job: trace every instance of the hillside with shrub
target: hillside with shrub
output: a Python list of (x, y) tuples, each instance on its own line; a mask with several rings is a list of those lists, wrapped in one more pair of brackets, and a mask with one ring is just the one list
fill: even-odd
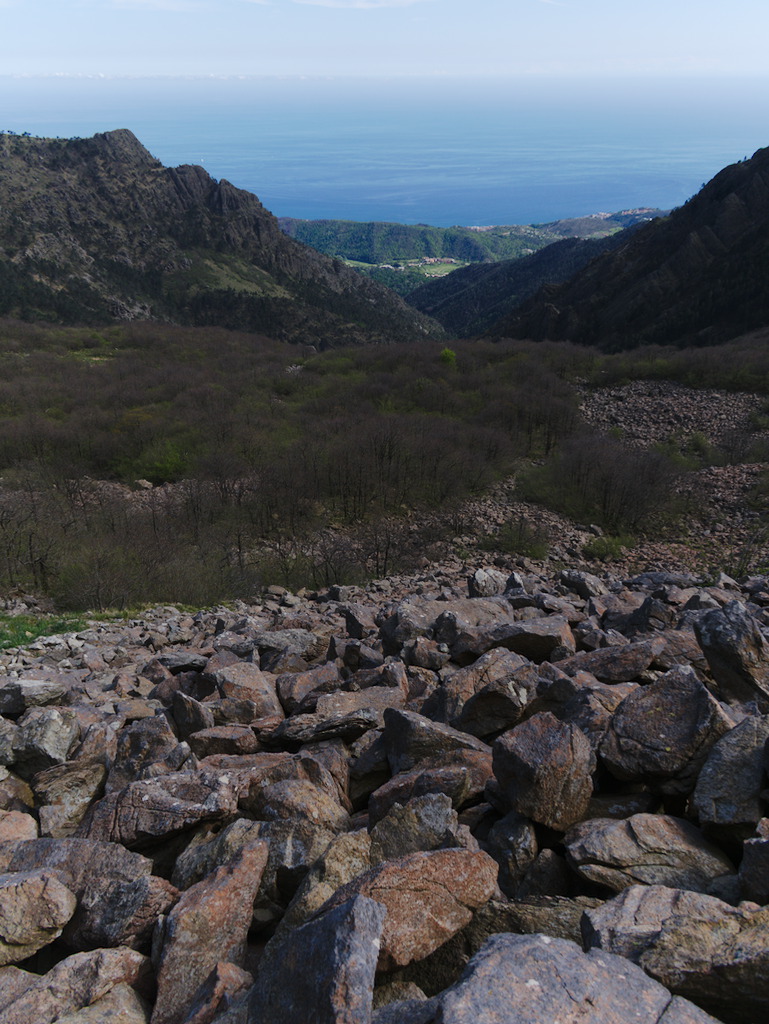
[(129, 321), (154, 321), (262, 332), (277, 338), (323, 347), (339, 344), (439, 337), (441, 329), (402, 302), (395, 294), (333, 260), (287, 237), (254, 195), (210, 177), (201, 166), (164, 167), (125, 129), (82, 139), (44, 139), (0, 133), (0, 315), (68, 324), (105, 324)]

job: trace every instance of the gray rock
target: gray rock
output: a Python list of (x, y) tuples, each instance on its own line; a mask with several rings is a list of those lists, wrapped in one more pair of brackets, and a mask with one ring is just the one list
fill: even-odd
[(60, 681), (44, 678), (28, 678), (19, 679), (8, 679), (0, 688), (0, 715), (19, 715), (29, 708), (34, 707), (58, 704), (66, 692), (66, 688)]
[(503, 594), (507, 587), (508, 574), (492, 568), (482, 568), (475, 571), (468, 579), (468, 591), (470, 598), (488, 597)]
[(688, 793), (694, 786), (697, 775), (714, 743), (733, 727), (733, 723), (690, 668), (679, 667), (671, 670), (654, 683), (637, 689), (623, 700), (615, 712), (599, 749), (600, 757), (615, 777), (624, 780), (646, 780), (657, 786), (665, 793)]
[(595, 758), (589, 743), (579, 728), (560, 722), (549, 711), (532, 717), (497, 739), (493, 747), (494, 774), (510, 806), (523, 815), (557, 830), (564, 831), (584, 816), (593, 791), (591, 775), (595, 767)]
[(718, 1024), (713, 1019), (682, 999), (670, 1017), (671, 995), (663, 986), (651, 979), (637, 966), (622, 958), (595, 950), (585, 955), (575, 943), (546, 936), (501, 934), (491, 937), (470, 962), (458, 982), (438, 997), (439, 1008), (429, 1024), (473, 1024), (496, 1021), (518, 1024), (581, 1024), (627, 1024), (632, 1021), (636, 1024)]
[(311, 1021), (315, 1024), (370, 1024), (372, 997), (379, 942), (386, 914), (385, 907), (364, 896), (357, 896), (283, 935), (277, 936), (267, 946), (255, 984), (248, 998), (248, 1021), (253, 1024), (282, 1021), (288, 1022)]
[(14, 756), (15, 770), (24, 778), (30, 778), (36, 773), (58, 764), (63, 764), (74, 749), (80, 737), (80, 728), (75, 712), (66, 708), (41, 708), (33, 707), (24, 713), (18, 722), (19, 729), (14, 740)]
[(498, 883), (502, 891), (511, 898), (515, 896), (518, 885), (537, 857), (538, 847), (534, 826), (529, 819), (513, 811), (494, 824), (490, 830), (486, 842), (486, 849), (499, 865)]
[(633, 886), (600, 907), (586, 911), (583, 921), (585, 948), (599, 948), (622, 956), (634, 962), (676, 994), (690, 999), (728, 1024), (747, 1024), (766, 1019), (769, 1012), (769, 908), (753, 910), (734, 907), (710, 896), (659, 886)]
[(757, 623), (741, 602), (735, 600), (728, 603), (722, 608), (707, 612), (695, 621), (695, 631), (721, 695), (726, 701), (744, 703), (755, 702), (762, 713), (769, 713), (769, 645), (762, 635)]
[(77, 902), (75, 895), (61, 883), (53, 873), (39, 870), (0, 875), (0, 966), (17, 963), (32, 955), (59, 937), (63, 929), (74, 913)]
[(634, 884), (663, 885), (705, 893), (716, 878), (734, 873), (734, 866), (721, 850), (706, 840), (700, 831), (686, 820), (665, 815), (637, 814), (626, 820), (593, 819), (576, 824), (565, 836), (567, 860), (582, 877), (618, 892)]
[(469, 849), (478, 849), (478, 845), (467, 828), (459, 825), (457, 815), (448, 796), (441, 793), (414, 798), (405, 805), (395, 804), (390, 810), (371, 830), (371, 859), (373, 864), (401, 857), (413, 852), (458, 847)]
[(750, 716), (721, 738), (711, 750), (699, 775), (692, 799), (692, 809), (702, 827), (742, 839), (750, 837), (764, 812), (765, 802), (765, 773), (763, 761), (765, 745), (769, 739), (769, 716)]
[(384, 727), (383, 736), (391, 770), (394, 774), (411, 769), (428, 759), (437, 755), (445, 757), (455, 750), (471, 750), (489, 754), (490, 750), (488, 745), (479, 740), (451, 727), (434, 722), (424, 716), (404, 710), (389, 708), (384, 711)]

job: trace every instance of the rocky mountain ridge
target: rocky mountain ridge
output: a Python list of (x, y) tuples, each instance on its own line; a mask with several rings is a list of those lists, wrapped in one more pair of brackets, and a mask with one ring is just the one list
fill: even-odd
[(652, 569), (630, 578), (481, 566), (464, 581), (452, 567), (436, 565), (418, 576), (299, 595), (269, 587), (259, 603), (192, 614), (164, 607), (130, 622), (94, 623), (87, 631), (44, 639), (3, 655), (0, 691), (0, 959), (0, 1011), (8, 1024), (118, 1019), (124, 1024), (244, 1024), (270, 1021), (453, 1024), (500, 1018), (524, 1022), (690, 1024), (756, 1024), (766, 1016), (769, 966), (769, 823), (766, 818), (769, 718), (769, 578), (707, 580)]
[(107, 323), (131, 318), (241, 328), (322, 347), (345, 342), (415, 338), (441, 334), (436, 325), (411, 311), (396, 295), (283, 234), (274, 218), (252, 194), (211, 178), (201, 166), (164, 167), (125, 128), (84, 139), (44, 139), (0, 134), (0, 314), (70, 323)]
[(769, 149), (760, 149), (749, 159), (725, 168), (683, 206), (635, 231), (624, 245), (596, 259), (563, 284), (549, 286), (491, 329), (492, 336), (564, 339), (617, 351), (645, 344), (705, 345), (731, 339), (769, 323), (769, 301), (764, 283), (769, 265)]

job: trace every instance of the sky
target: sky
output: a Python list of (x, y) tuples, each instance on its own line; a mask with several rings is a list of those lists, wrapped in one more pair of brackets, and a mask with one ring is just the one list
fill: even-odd
[(670, 77), (768, 76), (769, 2), (763, 0), (553, 0), (0, 0), (0, 75), (86, 75), (471, 76), (525, 75)]

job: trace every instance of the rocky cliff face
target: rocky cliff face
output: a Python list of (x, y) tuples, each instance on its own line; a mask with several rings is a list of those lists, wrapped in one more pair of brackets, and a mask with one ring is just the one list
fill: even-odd
[(0, 135), (0, 313), (72, 323), (133, 319), (154, 319), (256, 330), (278, 337), (322, 345), (354, 341), (414, 338), (439, 333), (437, 326), (405, 305), (398, 297), (340, 264), (283, 235), (276, 220), (252, 194), (211, 178), (201, 166), (163, 167), (126, 129), (82, 139), (62, 140)]
[(624, 245), (594, 261), (561, 286), (550, 286), (490, 331), (497, 336), (567, 339), (617, 350), (647, 343), (698, 345), (727, 340), (769, 323), (769, 296), (765, 284), (769, 270), (769, 149), (762, 149), (749, 160), (727, 167), (681, 208), (637, 231)]

